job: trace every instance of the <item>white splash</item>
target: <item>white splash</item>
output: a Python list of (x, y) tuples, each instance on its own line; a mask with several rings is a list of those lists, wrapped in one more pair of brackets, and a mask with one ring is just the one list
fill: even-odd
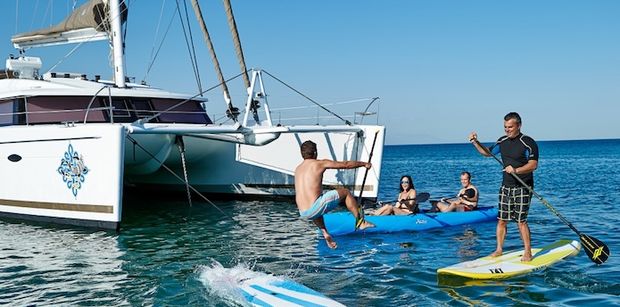
[(262, 283), (268, 283), (276, 281), (283, 280), (283, 278), (278, 277), (265, 273), (252, 271), (246, 264), (238, 264), (231, 268), (225, 268), (218, 262), (213, 260), (211, 264), (199, 266), (196, 271), (199, 275), (199, 279), (209, 292), (210, 296), (218, 297), (226, 302), (233, 303), (240, 305), (248, 305), (240, 289), (247, 284), (259, 282)]

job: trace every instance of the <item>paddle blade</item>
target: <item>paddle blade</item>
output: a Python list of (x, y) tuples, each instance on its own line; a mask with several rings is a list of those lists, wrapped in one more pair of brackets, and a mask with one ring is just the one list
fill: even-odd
[(591, 260), (592, 261), (597, 264), (601, 264), (605, 262), (608, 258), (610, 254), (610, 251), (607, 245), (595, 238), (584, 234), (580, 234), (580, 239), (586, 253)]
[(416, 202), (419, 203), (427, 201), (430, 197), (430, 193), (424, 192), (417, 194), (416, 198)]

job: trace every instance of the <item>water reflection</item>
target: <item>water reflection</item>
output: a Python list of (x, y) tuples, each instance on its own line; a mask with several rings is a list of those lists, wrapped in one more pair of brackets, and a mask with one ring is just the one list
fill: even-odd
[(122, 269), (124, 253), (119, 248), (115, 233), (52, 226), (43, 224), (0, 222), (0, 236), (2, 240), (2, 249), (0, 249), (0, 289), (10, 296), (0, 296), (0, 304), (23, 305), (39, 304), (44, 305), (52, 305), (64, 302), (82, 302), (86, 304), (97, 302), (98, 304), (115, 305), (127, 303), (123, 296), (115, 293), (115, 290), (122, 289), (128, 274)]
[(457, 253), (462, 261), (470, 260), (481, 256), (480, 255), (479, 236), (475, 229), (471, 228), (465, 228), (461, 235), (456, 235), (453, 239), (458, 245), (458, 249)]

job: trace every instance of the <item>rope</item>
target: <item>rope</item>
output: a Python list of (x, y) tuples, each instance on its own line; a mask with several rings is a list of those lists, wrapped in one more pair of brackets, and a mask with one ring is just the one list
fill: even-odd
[(186, 30), (183, 18), (181, 14), (181, 11), (179, 7), (179, 0), (176, 0), (177, 10), (180, 21), (182, 28), (186, 44), (192, 65), (192, 68), (194, 72), (199, 90), (200, 91), (201, 91), (201, 87), (200, 83), (199, 74), (197, 70), (197, 65), (194, 60), (191, 47), (188, 38), (187, 30)]
[(193, 36), (191, 28), (191, 25), (189, 21), (189, 16), (187, 8), (187, 1), (183, 0), (188, 30), (189, 36), (192, 49), (193, 59), (193, 63), (195, 64), (196, 68), (195, 68), (197, 76), (198, 84), (198, 89), (201, 93), (202, 87), (198, 65), (198, 61), (196, 55), (195, 45), (193, 40)]
[[(168, 112), (173, 109), (199, 96), (201, 96), (207, 92), (208, 92), (222, 85), (222, 83), (220, 83), (197, 94), (172, 106), (168, 108), (149, 117), (145, 117), (134, 122), (137, 123), (143, 123), (148, 122), (153, 119), (158, 117), (163, 114)], [(229, 82), (241, 76), (241, 73), (227, 80), (224, 80), (223, 83)]]
[[(143, 78), (143, 81), (146, 81), (151, 70), (160, 52), (164, 42), (171, 27), (173, 20), (174, 22), (174, 17), (178, 10), (177, 6), (176, 8), (175, 6), (175, 10), (172, 15), (165, 33), (154, 56), (151, 55), (151, 60)], [(154, 40), (153, 46), (155, 45), (155, 41)], [(163, 12), (163, 5), (162, 7), (162, 14)]]
[(178, 135), (177, 135), (175, 141), (178, 147), (181, 158), (182, 165), (184, 177), (186, 185), (186, 189), (188, 201), (190, 206), (192, 206), (191, 192), (189, 186), (188, 174), (187, 170), (185, 152), (185, 147), (184, 142), (182, 136)]
[[(159, 163), (164, 169), (170, 173), (176, 178), (187, 185), (188, 187), (203, 199), (209, 204), (215, 208), (221, 213), (228, 218), (234, 221), (234, 219), (230, 215), (225, 212), (212, 202), (195, 188), (182, 178), (178, 175), (171, 169), (167, 166), (154, 155), (141, 145), (133, 138), (128, 135), (126, 137), (136, 146), (143, 150), (147, 154), (153, 159)], [(240, 225), (242, 227), (244, 226)]]
[[(198, 0), (192, 0), (192, 5), (202, 31), (204, 39), (208, 47), (212, 61), (214, 65), (215, 70), (223, 90), (225, 100), (227, 104), (228, 112), (228, 117), (232, 119), (237, 122), (238, 111), (232, 104), (228, 88), (226, 82), (224, 81), (224, 77), (215, 52), (213, 44), (208, 31), (199, 5)], [(247, 70), (241, 73), (247, 73)]]
[[(223, 0), (229, 26), (233, 40), (236, 53), (241, 70), (245, 72), (243, 76), (245, 88), (250, 88), (250, 82), (246, 66), (242, 48), (234, 16), (231, 5), (230, 0)], [(254, 120), (258, 123), (260, 122), (258, 114), (258, 110), (259, 106), (258, 103), (251, 103), (250, 108), (252, 111)], [(267, 99), (265, 96), (265, 100)], [(251, 101), (254, 102), (254, 100)]]
[(348, 125), (352, 125), (350, 121), (346, 120), (342, 117), (336, 114), (323, 106), (309, 97), (305, 95), (291, 86), (274, 76), (268, 72), (263, 70), (263, 72), (293, 91), (305, 98), (319, 107), (325, 111), (341, 120), (346, 124)]
[(250, 87), (250, 83), (248, 73), (247, 75), (247, 69), (245, 63), (244, 56), (234, 16), (230, 2), (230, 0), (225, 0), (223, 1), (229, 25), (233, 38), (235, 49), (241, 69), (242, 71), (246, 72), (243, 76), (245, 87), (248, 88)]

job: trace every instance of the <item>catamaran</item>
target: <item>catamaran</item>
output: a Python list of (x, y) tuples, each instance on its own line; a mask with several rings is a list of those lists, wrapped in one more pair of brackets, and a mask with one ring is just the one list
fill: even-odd
[[(274, 125), (265, 92), (264, 71), (252, 69), (243, 113), (229, 107), (228, 116), (234, 120), (227, 124), (216, 123), (207, 111), (206, 99), (201, 96), (176, 93), (141, 84), (129, 82), (125, 75), (122, 31), (127, 9), (122, 0), (91, 0), (79, 7), (61, 23), (48, 29), (15, 35), (11, 40), (20, 54), (6, 59), (6, 69), (0, 72), (0, 132), (1, 171), (0, 215), (11, 217), (104, 228), (118, 229), (121, 223), (124, 190), (128, 185), (146, 193), (150, 191), (180, 191), (223, 194), (233, 197), (290, 196), (294, 194), (294, 168), (301, 160), (299, 145), (308, 138), (318, 144), (319, 153), (330, 153), (325, 158), (336, 160), (367, 160), (372, 156), (373, 169), (363, 185), (364, 170), (336, 170), (325, 173), (323, 184), (327, 187), (344, 186), (371, 199), (377, 198), (385, 128), (380, 125), (360, 125), (348, 122), (340, 125)], [(41, 74), (42, 60), (25, 52), (34, 47), (74, 43), (86, 43), (104, 39), (110, 42), (114, 71), (112, 81), (82, 73), (48, 72)], [(258, 119), (257, 105), (262, 106), (264, 120)], [(374, 155), (369, 153), (376, 135)]]

